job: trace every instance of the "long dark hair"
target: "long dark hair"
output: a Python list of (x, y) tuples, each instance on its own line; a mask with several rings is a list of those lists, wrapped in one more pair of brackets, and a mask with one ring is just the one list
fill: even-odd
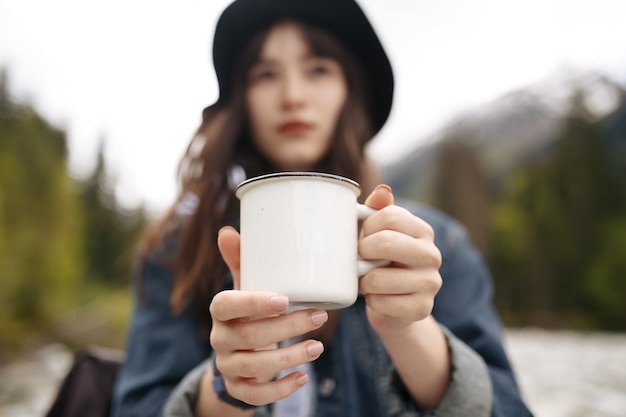
[[(232, 172), (242, 171), (249, 177), (276, 171), (275, 167), (257, 151), (250, 136), (245, 105), (246, 77), (249, 70), (258, 58), (264, 42), (271, 27), (252, 38), (239, 60), (233, 89), (228, 96), (204, 111), (202, 123), (191, 141), (179, 166), (180, 194), (172, 207), (145, 235), (143, 249), (144, 256), (162, 247), (165, 240), (174, 235), (180, 235), (179, 248), (172, 259), (175, 270), (175, 277), (170, 297), (170, 302), (174, 312), (179, 313), (192, 302), (199, 313), (200, 320), (210, 326), (207, 305), (215, 294), (224, 289), (223, 278), (227, 269), (216, 244), (218, 230), (223, 226), (237, 223), (239, 205), (232, 185)], [(365, 146), (374, 134), (368, 117), (371, 103), (369, 93), (361, 65), (346, 48), (324, 30), (302, 23), (297, 23), (314, 54), (335, 59), (342, 65), (348, 85), (348, 97), (339, 119), (330, 150), (313, 170), (350, 177), (362, 185), (362, 197), (372, 190), (378, 178), (376, 172), (365, 157)], [(189, 196), (197, 196), (197, 207), (194, 213), (186, 217), (177, 207)]]

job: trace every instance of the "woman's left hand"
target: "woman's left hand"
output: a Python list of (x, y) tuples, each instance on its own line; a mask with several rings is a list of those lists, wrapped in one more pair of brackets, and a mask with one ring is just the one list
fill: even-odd
[(403, 208), (393, 205), (394, 198), (391, 189), (385, 185), (380, 185), (368, 197), (364, 204), (378, 210), (363, 222), (358, 245), (359, 255), (365, 259), (385, 259), (392, 263), (388, 266), (374, 269), (360, 279), (359, 291), (365, 296), (369, 322), (378, 333), (405, 328), (412, 323), (422, 320), (430, 315), (434, 304), (434, 299), (442, 284), (442, 280), (439, 271), (441, 264), (441, 255), (434, 243), (434, 232), (430, 225)]

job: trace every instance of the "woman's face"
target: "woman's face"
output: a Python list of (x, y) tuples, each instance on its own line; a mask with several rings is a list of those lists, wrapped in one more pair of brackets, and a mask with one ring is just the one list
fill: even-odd
[(247, 74), (247, 87), (246, 102), (252, 138), (261, 153), (281, 170), (290, 171), (307, 171), (312, 169), (325, 155), (329, 149), (340, 113), (346, 101), (348, 93), (346, 79), (342, 68), (336, 60), (313, 55), (306, 41), (295, 23), (287, 22), (276, 25), (269, 33), (261, 50), (259, 58)]

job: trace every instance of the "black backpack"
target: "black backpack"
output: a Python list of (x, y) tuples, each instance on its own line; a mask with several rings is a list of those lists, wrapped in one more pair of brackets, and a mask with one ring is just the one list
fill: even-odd
[(121, 354), (98, 350), (91, 350), (78, 355), (75, 360), (70, 370), (62, 382), (56, 397), (45, 417), (109, 417), (113, 388), (116, 376), (123, 359)]

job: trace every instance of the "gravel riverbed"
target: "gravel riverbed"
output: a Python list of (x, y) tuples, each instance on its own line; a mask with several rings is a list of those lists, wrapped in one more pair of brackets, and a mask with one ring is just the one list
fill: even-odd
[[(626, 334), (584, 333), (564, 331), (549, 331), (538, 329), (507, 329), (505, 342), (515, 369), (523, 395), (536, 417), (626, 417)], [(49, 345), (28, 354), (22, 359), (0, 367), (0, 417), (43, 417), (56, 391), (59, 382), (71, 364), (72, 356), (62, 345)]]
[(506, 337), (506, 342), (518, 379), (523, 395), (537, 417), (626, 417), (626, 334), (583, 333), (563, 331), (555, 332), (533, 329), (523, 330), (508, 330)]

